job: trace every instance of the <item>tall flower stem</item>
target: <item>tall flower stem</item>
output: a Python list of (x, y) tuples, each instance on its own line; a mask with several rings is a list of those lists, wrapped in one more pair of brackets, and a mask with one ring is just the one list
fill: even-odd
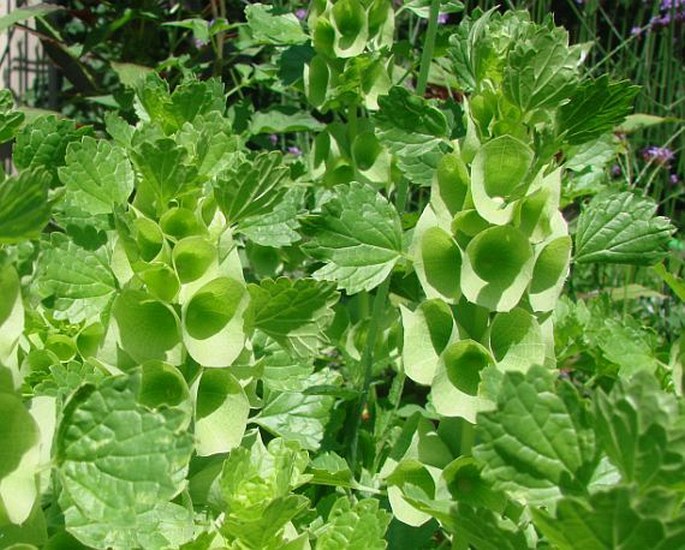
[(424, 44), (420, 67), (416, 88), (416, 92), (419, 96), (423, 96), (426, 90), (430, 66), (433, 56), (438, 23), (440, 0), (431, 0), (426, 38)]
[[(357, 470), (359, 434), (363, 412), (368, 405), (369, 395), (373, 375), (374, 353), (383, 314), (386, 308), (389, 292), (391, 277), (389, 275), (378, 288), (374, 298), (372, 312), (365, 345), (360, 362), (360, 368), (364, 374), (361, 393), (355, 413), (352, 435), (350, 441), (350, 465), (353, 472)], [(416, 91), (418, 95), (423, 96), (426, 90), (430, 65), (433, 57), (437, 28), (440, 0), (431, 0), (427, 32), (420, 67)], [(408, 192), (408, 182), (405, 178), (401, 178), (396, 187), (395, 205), (400, 217), (403, 213)], [(348, 125), (356, 126), (356, 109), (349, 111)]]

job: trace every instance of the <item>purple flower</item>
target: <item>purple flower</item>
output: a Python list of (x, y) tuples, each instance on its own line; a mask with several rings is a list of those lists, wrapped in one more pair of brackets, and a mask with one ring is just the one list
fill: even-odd
[(621, 167), (617, 164), (614, 164), (611, 169), (611, 173), (612, 177), (616, 178), (620, 176), (622, 173)]
[(295, 11), (295, 16), (296, 16), (298, 20), (303, 21), (307, 16), (307, 10), (303, 8), (300, 8)]
[(449, 18), (449, 15), (446, 13), (439, 13), (437, 20), (437, 23), (443, 25), (447, 23)]
[(637, 26), (633, 26), (630, 31), (631, 36), (639, 36), (642, 34), (643, 30), (641, 27)]
[(674, 158), (674, 152), (670, 149), (666, 147), (650, 146), (642, 150), (642, 156), (645, 161), (655, 163), (662, 166), (667, 166)]
[(660, 11), (669, 11), (673, 9), (685, 8), (685, 0), (662, 0), (660, 7)]
[(275, 134), (270, 134), (268, 137), (269, 140), (273, 146), (276, 146), (278, 142), (278, 136)]
[(302, 152), (300, 148), (296, 146), (290, 146), (287, 148), (287, 152), (292, 155), (297, 156), (303, 155), (302, 154)]
[(677, 173), (673, 173), (669, 175), (669, 182), (671, 185), (675, 185), (679, 183), (680, 180)]
[(653, 16), (650, 20), (650, 26), (655, 29), (666, 27), (670, 24), (671, 20), (671, 14), (667, 13), (661, 16)]

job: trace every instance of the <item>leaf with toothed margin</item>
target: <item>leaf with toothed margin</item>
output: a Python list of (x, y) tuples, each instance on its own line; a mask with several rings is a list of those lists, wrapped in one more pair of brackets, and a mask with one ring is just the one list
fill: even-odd
[(35, 280), (36, 288), (43, 297), (55, 296), (55, 318), (67, 318), (74, 323), (87, 319), (97, 318), (106, 306), (112, 301), (117, 285), (115, 277), (110, 267), (111, 260), (105, 249), (87, 250), (77, 245), (65, 235), (60, 233), (52, 233), (50, 239), (38, 261)]
[(257, 284), (248, 285), (251, 300), (246, 316), (250, 325), (262, 331), (297, 356), (313, 356), (325, 341), (324, 331), (333, 319), (334, 313), (332, 308), (339, 298), (332, 284), (311, 279), (301, 279), (294, 282), (283, 277), (276, 280), (266, 279)]
[(62, 490), (59, 499), (67, 530), (84, 544), (100, 548), (126, 549), (139, 547), (172, 548), (187, 542), (193, 535), (192, 511), (170, 501), (183, 490), (193, 447), (193, 437), (188, 431), (192, 416), (188, 389), (182, 376), (174, 367), (158, 362), (150, 362), (128, 375), (108, 378), (98, 386), (83, 385), (66, 404), (57, 435), (56, 461)]
[(25, 170), (20, 175), (8, 178), (0, 182), (0, 245), (17, 243), (38, 237), (50, 218), (51, 204), (48, 198), (48, 193), (51, 177), (48, 173), (42, 170)]
[(482, 442), (473, 449), (474, 457), (484, 465), (483, 479), (493, 483), (493, 489), (506, 491), (511, 497), (529, 504), (552, 504), (561, 497), (562, 486), (570, 490), (579, 490), (586, 486), (596, 465), (595, 435), (589, 426), (589, 419), (575, 390), (567, 384), (555, 389), (555, 373), (547, 368), (537, 366), (531, 368), (525, 375), (519, 372), (509, 372), (505, 375), (497, 401), (497, 410), (479, 414), (477, 420), (477, 432)]
[(653, 265), (668, 254), (666, 247), (671, 234), (676, 230), (668, 219), (662, 216), (654, 216), (657, 206), (652, 199), (635, 195), (629, 192), (621, 193), (602, 193), (594, 197), (582, 212), (578, 219), (575, 240), (575, 261), (579, 263), (612, 263), (642, 265)]
[(334, 281), (351, 295), (364, 290), (370, 290), (382, 283), (390, 273), (402, 254), (402, 233), (400, 220), (396, 210), (385, 198), (368, 185), (353, 182), (347, 185), (338, 185), (336, 197), (324, 205), (322, 214), (306, 221), (305, 231), (312, 236), (312, 240), (303, 247), (314, 259), (325, 261), (326, 265), (315, 272), (314, 277), (318, 279)]
[(85, 137), (82, 141), (69, 144), (66, 154), (66, 165), (58, 170), (60, 179), (66, 186), (68, 203), (85, 211), (91, 215), (110, 214), (115, 205), (125, 205), (134, 187), (134, 172), (124, 150), (108, 141)]

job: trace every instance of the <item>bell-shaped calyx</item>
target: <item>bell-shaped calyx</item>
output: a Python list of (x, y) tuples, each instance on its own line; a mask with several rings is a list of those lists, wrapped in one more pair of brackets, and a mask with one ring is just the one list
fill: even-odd
[(330, 22), (334, 31), (334, 37), (332, 48), (337, 57), (342, 58), (348, 58), (358, 56), (364, 51), (368, 38), (368, 27), (367, 14), (362, 4), (359, 0), (340, 0), (333, 5), (330, 11)]
[(441, 355), (432, 385), (431, 394), (433, 405), (439, 414), (452, 417), (461, 417), (475, 424), (477, 413), (492, 407), (492, 403), (480, 390), (482, 378), (488, 374), (487, 368), (495, 363), (489, 350), (479, 343), (473, 340), (461, 340), (448, 345)]
[(540, 312), (552, 311), (562, 290), (565, 280), (568, 275), (572, 248), (572, 242), (568, 232), (567, 225), (561, 213), (557, 212), (552, 221), (552, 234), (543, 242), (535, 246), (535, 264), (532, 279), (529, 286), (528, 293), (529, 302), (533, 311)]
[(525, 235), (519, 229), (509, 226), (496, 226), (483, 230), (470, 241), (462, 257), (461, 274), (461, 289), (464, 295), (469, 301), (494, 311), (505, 312), (514, 308), (521, 299), (532, 278), (534, 263), (533, 249)]
[(497, 364), (497, 368), (501, 372), (513, 371), (526, 372), (534, 365), (543, 365), (545, 361), (545, 339), (542, 328), (536, 317), (522, 308), (516, 308), (511, 311), (495, 315), (489, 328), (489, 333), (488, 337), (490, 349)]
[(449, 303), (456, 303), (461, 295), (460, 280), (460, 272), (462, 265), (462, 253), (450, 233), (440, 226), (432, 207), (428, 205), (422, 214), (416, 226), (410, 252), (417, 276), (425, 293), (428, 298), (440, 298)]
[(229, 276), (221, 276), (210, 281), (198, 289), (182, 308), (182, 323), (183, 341), (190, 355), (199, 363), (207, 367), (226, 367), (231, 365), (243, 349), (245, 340), (243, 315), (249, 303), (249, 295), (243, 282)]
[(517, 201), (525, 195), (531, 179), (530, 171), (533, 160), (533, 151), (528, 145), (509, 135), (503, 135), (487, 142), (478, 149), (471, 166), (471, 192), (474, 205), (480, 216), (489, 222), (496, 225), (502, 225), (510, 223), (514, 217)]

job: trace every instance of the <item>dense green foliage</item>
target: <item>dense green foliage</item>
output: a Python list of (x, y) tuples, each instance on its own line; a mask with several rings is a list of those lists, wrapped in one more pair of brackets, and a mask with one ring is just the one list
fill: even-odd
[[(220, 78), (201, 78), (190, 69), (171, 85), (161, 72), (126, 69), (120, 106), (91, 125), (47, 114), (26, 122), (8, 92), (0, 92), (0, 140), (12, 141), (16, 173), (0, 181), (0, 547), (23, 548), (163, 549), (514, 548), (685, 548), (685, 429), (681, 342), (662, 339), (637, 314), (664, 294), (635, 284), (586, 292), (601, 269), (647, 270), (683, 299), (683, 282), (663, 265), (675, 228), (651, 197), (605, 181), (622, 141), (615, 133), (646, 119), (631, 112), (638, 87), (585, 69), (589, 44), (573, 45), (551, 18), (536, 24), (525, 11), (473, 11), (438, 33), (438, 12), (459, 14), (460, 3), (414, 0), (395, 10), (390, 0), (314, 0), (305, 19), (260, 3), (247, 6), (244, 25), (189, 19), (172, 24), (204, 41), (236, 28), (241, 52), (264, 60), (258, 67), (236, 66), (251, 87), (261, 80), (290, 103), (266, 108), (235, 100)], [(403, 16), (427, 23), (420, 62), (400, 47)], [(426, 98), (428, 83), (447, 89), (446, 98)]]

